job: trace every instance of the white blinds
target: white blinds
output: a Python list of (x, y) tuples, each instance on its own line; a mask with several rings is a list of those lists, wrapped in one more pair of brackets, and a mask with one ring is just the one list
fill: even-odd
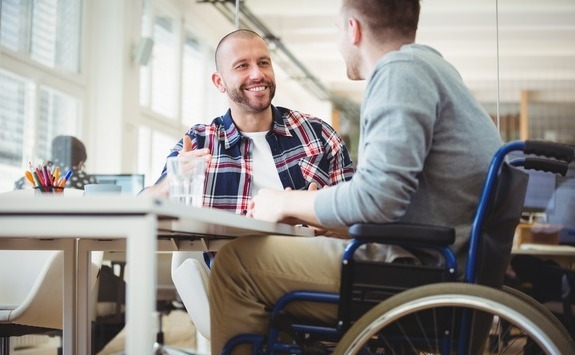
[(189, 34), (186, 37), (183, 48), (182, 69), (181, 115), (181, 121), (186, 128), (198, 123), (204, 123), (212, 119), (203, 115), (202, 108), (204, 104), (206, 92), (205, 88), (207, 79), (205, 72), (204, 55), (198, 42)]
[(154, 40), (152, 67), (151, 94), (151, 108), (156, 112), (170, 119), (177, 119), (178, 112), (177, 108), (178, 98), (178, 62), (179, 44), (178, 35), (175, 29), (175, 19), (167, 16), (162, 16), (155, 19), (153, 36)]
[(66, 72), (79, 73), (79, 56), (82, 0), (38, 0), (34, 1), (2, 0), (2, 9), (0, 35), (0, 39), (2, 46), (29, 57), (35, 61), (52, 68), (60, 69)]
[[(38, 162), (49, 158), (51, 141), (58, 134), (78, 135), (82, 104), (79, 94), (69, 89), (71, 82), (73, 87), (82, 90), (75, 79), (80, 71), (80, 46), (82, 10), (83, 0), (0, 0), (0, 45), (2, 49), (1, 57), (9, 58), (10, 65), (3, 66), (0, 60), (0, 178), (0, 191), (12, 189), (14, 180), (21, 176), (29, 161)], [(71, 92), (66, 93), (59, 88), (65, 88)]]
[(24, 139), (24, 132), (26, 91), (26, 82), (23, 78), (19, 78), (4, 71), (0, 71), (0, 164), (4, 164), (14, 166), (20, 166), (23, 158), (23, 150), (22, 143)]
[(54, 137), (61, 134), (75, 135), (77, 128), (78, 117), (80, 117), (80, 103), (78, 99), (49, 88), (42, 87), (39, 91), (38, 123), (36, 133), (38, 145), (39, 158), (42, 160), (50, 160), (51, 142)]

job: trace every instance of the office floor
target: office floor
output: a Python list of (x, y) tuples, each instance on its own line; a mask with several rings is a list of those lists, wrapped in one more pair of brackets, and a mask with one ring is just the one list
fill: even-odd
[[(196, 348), (195, 333), (195, 328), (186, 312), (180, 311), (174, 311), (163, 318), (163, 328), (165, 335), (165, 344), (169, 346), (190, 352), (194, 352)], [(56, 337), (40, 336), (34, 336), (27, 341), (24, 339), (16, 342), (12, 341), (15, 345), (21, 343), (24, 347), (14, 349), (10, 355), (57, 355), (57, 350), (60, 344), (60, 339)], [(124, 349), (124, 332), (122, 331), (109, 343), (104, 348), (98, 355), (106, 355), (121, 354)], [(203, 352), (201, 355), (210, 355)]]

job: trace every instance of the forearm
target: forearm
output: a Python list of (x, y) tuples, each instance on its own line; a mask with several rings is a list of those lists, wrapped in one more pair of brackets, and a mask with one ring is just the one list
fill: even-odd
[(321, 227), (321, 225), (316, 215), (314, 207), (315, 201), (317, 195), (317, 191), (290, 191), (283, 194), (282, 204), (280, 209), (283, 221), (292, 220), (297, 220), (299, 223)]
[(166, 197), (168, 196), (168, 185), (166, 177), (159, 182), (153, 185), (147, 187), (139, 193), (141, 194), (139, 195), (145, 196)]

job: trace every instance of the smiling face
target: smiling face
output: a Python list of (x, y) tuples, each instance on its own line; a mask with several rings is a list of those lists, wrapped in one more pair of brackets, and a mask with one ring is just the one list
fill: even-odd
[(218, 72), (213, 74), (212, 79), (217, 88), (222, 92), (227, 92), (231, 106), (246, 112), (258, 113), (268, 109), (275, 94), (275, 77), (268, 48), (264, 40), (258, 36), (234, 36), (227, 39), (219, 45), (216, 53)]

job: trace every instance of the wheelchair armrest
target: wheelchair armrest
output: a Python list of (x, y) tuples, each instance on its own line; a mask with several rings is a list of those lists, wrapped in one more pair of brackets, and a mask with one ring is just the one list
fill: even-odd
[(359, 223), (349, 226), (348, 233), (352, 238), (364, 241), (376, 242), (394, 244), (426, 244), (443, 247), (451, 245), (455, 240), (455, 230), (450, 227), (444, 227), (428, 225), (409, 224), (399, 223), (376, 224), (368, 223)]

